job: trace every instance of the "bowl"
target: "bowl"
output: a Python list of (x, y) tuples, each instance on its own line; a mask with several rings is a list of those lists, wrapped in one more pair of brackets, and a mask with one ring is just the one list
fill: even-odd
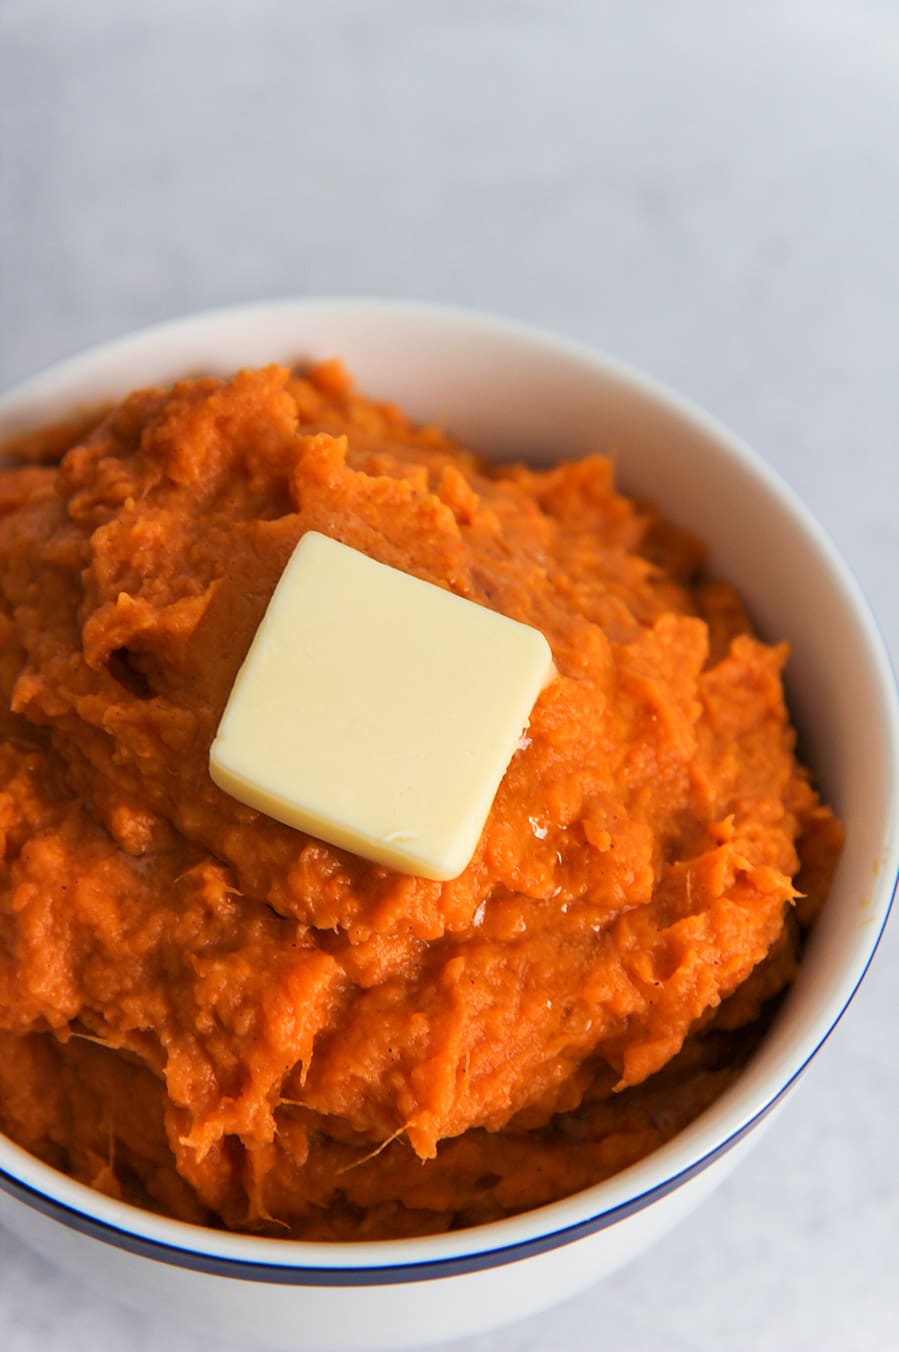
[(798, 500), (768, 467), (718, 422), (658, 384), (597, 352), (511, 323), (442, 307), (372, 300), (279, 301), (203, 314), (140, 332), (54, 366), (0, 397), (0, 440), (141, 386), (195, 372), (228, 373), (242, 366), (341, 355), (364, 391), (396, 401), (418, 419), (446, 418), (457, 437), (498, 460), (572, 458), (597, 450), (613, 452), (624, 491), (654, 499), (671, 519), (696, 531), (709, 544), (711, 568), (737, 585), (764, 637), (791, 642), (788, 694), (805, 758), (846, 827), (846, 844), (827, 904), (804, 955), (798, 979), (759, 1048), (735, 1084), (672, 1141), (611, 1179), (550, 1205), (496, 1223), (438, 1236), (405, 1240), (327, 1244), (249, 1237), (171, 1221), (91, 1191), (0, 1137), (0, 1218), (24, 1241), (102, 1290), (212, 1335), (283, 1348), (364, 1349), (412, 1347), (483, 1331), (546, 1307), (599, 1280), (649, 1245), (702, 1200), (751, 1146), (845, 1011), (873, 957), (895, 889), (899, 840), (899, 713), (890, 663), (866, 604), (832, 544)]

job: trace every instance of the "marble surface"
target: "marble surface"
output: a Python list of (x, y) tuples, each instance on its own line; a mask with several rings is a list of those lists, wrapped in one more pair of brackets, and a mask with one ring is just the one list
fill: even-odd
[[(383, 0), (379, 3), (163, 0), (139, 8), (109, 0), (0, 0), (0, 387), (85, 344), (185, 310), (277, 294), (374, 293), (448, 300), (522, 318), (609, 349), (684, 390), (742, 432), (799, 490), (840, 545), (870, 596), (893, 652), (899, 651), (899, 455), (899, 9), (894, 0), (762, 0), (740, 6), (708, 0), (592, 0)], [(695, 1217), (620, 1275), (547, 1315), (464, 1345), (466, 1352), (539, 1352), (546, 1348), (689, 1352), (811, 1348), (869, 1352), (899, 1347), (899, 1204), (895, 1147), (899, 1102), (896, 1043), (899, 925), (894, 924), (855, 1004), (756, 1153)], [(210, 1347), (89, 1294), (0, 1232), (0, 1346), (7, 1352), (203, 1351)]]

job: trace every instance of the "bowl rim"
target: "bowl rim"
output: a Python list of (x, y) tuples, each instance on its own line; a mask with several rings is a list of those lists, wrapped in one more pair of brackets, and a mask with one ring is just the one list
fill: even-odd
[[(614, 1225), (679, 1188), (727, 1154), (781, 1102), (836, 1027), (864, 979), (884, 931), (899, 880), (899, 867), (877, 877), (867, 912), (874, 924), (830, 1005), (810, 1021), (799, 1065), (748, 1110), (739, 1111), (741, 1078), (690, 1125), (644, 1159), (613, 1176), (567, 1197), (512, 1217), (448, 1234), (409, 1239), (330, 1243), (239, 1235), (169, 1219), (102, 1195), (59, 1173), (0, 1135), (0, 1190), (74, 1229), (154, 1259), (212, 1273), (251, 1280), (308, 1285), (370, 1285), (431, 1279), (520, 1260)], [(736, 461), (780, 501), (827, 566), (857, 618), (866, 663), (876, 677), (884, 735), (891, 749), (884, 849), (899, 839), (899, 699), (888, 652), (867, 602), (832, 540), (780, 475), (725, 426), (694, 403), (626, 363), (579, 342), (550, 334), (536, 327), (453, 306), (371, 297), (309, 297), (214, 308), (145, 327), (58, 361), (0, 394), (0, 428), (23, 404), (35, 406), (53, 390), (69, 388), (99, 364), (192, 336), (197, 342), (223, 325), (247, 326), (295, 316), (307, 322), (317, 313), (347, 317), (355, 313), (410, 325), (417, 323), (483, 334), (556, 357), (618, 384), (711, 439), (719, 453)], [(727, 1132), (714, 1131), (718, 1117), (731, 1120)]]

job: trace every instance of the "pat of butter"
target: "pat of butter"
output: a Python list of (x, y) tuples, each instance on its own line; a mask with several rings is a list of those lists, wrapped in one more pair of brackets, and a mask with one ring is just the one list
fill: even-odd
[(214, 782), (235, 798), (280, 821), (391, 868), (437, 880), (456, 878), (472, 858), (498, 787), (541, 690), (554, 673), (549, 644), (537, 630), (372, 559), (317, 532), (304, 534), (286, 567), (234, 685), (209, 754)]

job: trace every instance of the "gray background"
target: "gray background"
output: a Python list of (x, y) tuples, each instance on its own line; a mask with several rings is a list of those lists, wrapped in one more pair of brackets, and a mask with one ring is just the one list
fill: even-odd
[[(798, 489), (836, 539), (868, 592), (894, 653), (899, 643), (897, 502), (899, 489), (899, 7), (895, 0), (656, 0), (526, 2), (386, 0), (382, 3), (161, 0), (141, 8), (109, 0), (0, 0), (0, 387), (92, 342), (167, 316), (226, 302), (291, 294), (368, 293), (449, 300), (535, 322), (608, 349), (675, 385), (736, 427)], [(856, 1003), (755, 1155), (693, 1219), (624, 1272), (548, 1315), (464, 1345), (468, 1352), (752, 1350), (899, 1348), (899, 1210), (896, 1161), (899, 926), (895, 924)], [(80, 1289), (0, 1231), (0, 1344), (6, 1352), (57, 1352), (209, 1348)]]

